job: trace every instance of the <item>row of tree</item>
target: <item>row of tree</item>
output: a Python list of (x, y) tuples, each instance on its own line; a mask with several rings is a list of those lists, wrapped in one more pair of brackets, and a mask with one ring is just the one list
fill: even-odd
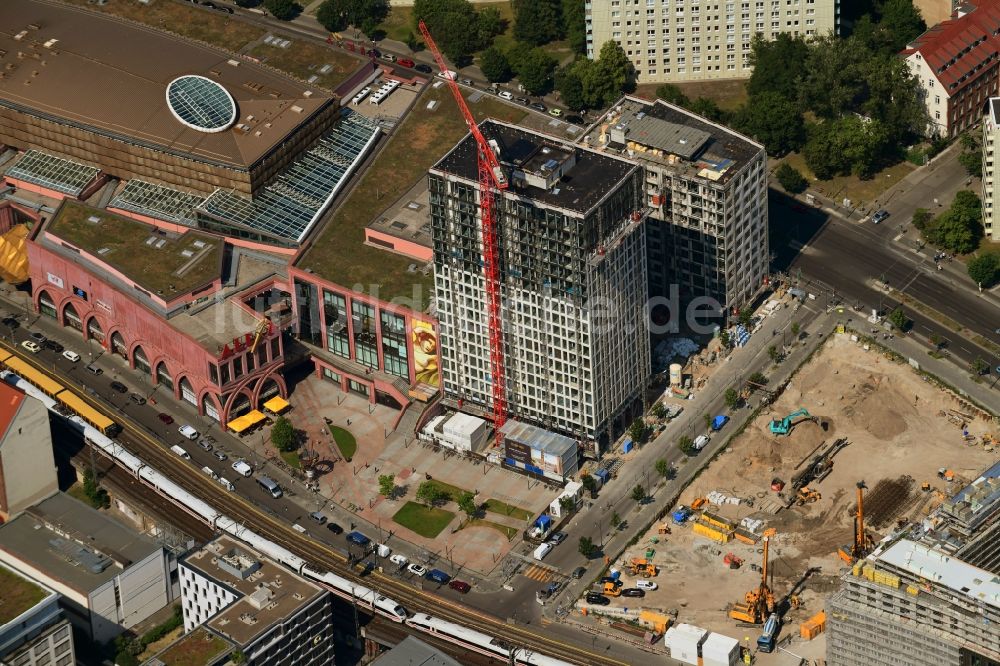
[(389, 15), (390, 7), (387, 0), (324, 0), (317, 10), (316, 17), (319, 23), (327, 30), (333, 32), (343, 30), (350, 26), (354, 26), (360, 29), (366, 35), (371, 37), (376, 33), (378, 25)]
[(970, 190), (963, 190), (958, 192), (949, 208), (936, 217), (932, 216), (926, 209), (917, 209), (913, 216), (913, 224), (921, 233), (925, 240), (935, 246), (957, 253), (964, 254), (974, 251), (979, 245), (984, 233), (982, 223), (982, 205), (978, 196)]
[(530, 46), (542, 46), (558, 40), (567, 40), (572, 50), (577, 53), (584, 54), (586, 46), (585, 21), (585, 4), (576, 0), (513, 0), (514, 20), (513, 35), (516, 40)]
[(496, 7), (486, 7), (477, 11), (468, 0), (415, 0), (413, 8), (414, 30), (421, 19), (424, 21), (443, 53), (457, 66), (461, 67), (470, 63), (473, 54), (491, 46), (496, 36), (504, 32), (506, 24)]

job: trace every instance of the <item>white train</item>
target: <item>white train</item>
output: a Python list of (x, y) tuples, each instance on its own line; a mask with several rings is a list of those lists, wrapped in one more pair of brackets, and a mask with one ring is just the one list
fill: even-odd
[[(63, 417), (84, 436), (85, 440), (131, 474), (199, 520), (244, 542), (249, 546), (303, 576), (323, 585), (334, 594), (398, 623), (404, 623), (413, 628), (490, 656), (497, 656), (523, 666), (570, 666), (571, 662), (559, 660), (519, 648), (513, 650), (501, 641), (481, 632), (423, 613), (410, 615), (400, 603), (369, 588), (332, 573), (314, 569), (302, 558), (222, 513), (149, 465), (118, 442), (88, 424), (77, 416)], [(0, 378), (42, 402), (50, 411), (63, 415), (56, 401), (17, 374), (0, 370)]]

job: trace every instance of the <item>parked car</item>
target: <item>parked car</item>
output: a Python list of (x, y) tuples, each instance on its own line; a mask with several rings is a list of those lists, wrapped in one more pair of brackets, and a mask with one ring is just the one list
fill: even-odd
[(31, 340), (40, 345), (44, 344), (48, 338), (45, 335), (39, 332), (31, 332), (29, 336)]
[(201, 449), (207, 452), (211, 452), (213, 450), (213, 446), (210, 442), (203, 438), (199, 440), (198, 444)]
[(99, 376), (103, 374), (103, 369), (96, 366), (92, 363), (85, 365), (85, 369), (95, 375)]
[(703, 448), (709, 443), (710, 439), (708, 435), (703, 434), (698, 436), (693, 443), (694, 449), (699, 451)]
[(601, 594), (593, 592), (588, 592), (585, 598), (587, 603), (598, 605), (605, 606), (610, 604), (610, 599), (607, 597)]
[(326, 526), (328, 530), (332, 532), (333, 534), (338, 535), (342, 534), (344, 530), (340, 525), (334, 522), (328, 522)]
[(407, 566), (407, 571), (412, 574), (418, 576), (422, 577), (427, 574), (427, 569), (421, 565), (414, 563), (412, 563)]
[(563, 113), (561, 109), (555, 108), (551, 108), (553, 109), (549, 109), (548, 113), (552, 116), (557, 118), (561, 117)]
[(398, 58), (396, 62), (400, 66), (408, 68), (415, 68), (415, 64), (413, 60), (405, 58)]
[(142, 395), (133, 392), (128, 395), (129, 399), (136, 404), (141, 406), (146, 404), (146, 399)]
[(81, 358), (79, 354), (73, 351), (69, 350), (64, 350), (61, 355), (68, 360), (74, 363), (80, 361)]
[(884, 209), (880, 209), (873, 214), (871, 219), (874, 224), (878, 224), (882, 221), (889, 217), (889, 212)]
[(442, 585), (449, 583), (451, 579), (451, 576), (441, 570), (435, 569), (430, 569), (425, 576), (426, 579), (439, 584)]
[(166, 425), (170, 425), (174, 423), (173, 417), (168, 414), (164, 413), (160, 413), (156, 416), (162, 423)]
[(401, 568), (408, 564), (408, 559), (406, 556), (399, 553), (397, 553), (390, 556), (390, 561), (396, 565)]
[(350, 542), (363, 547), (367, 547), (371, 541), (367, 536), (357, 531), (351, 531), (345, 538)]
[(321, 525), (327, 524), (327, 517), (321, 513), (317, 511), (318, 512), (312, 512), (308, 515), (313, 521)]
[(59, 343), (53, 340), (47, 340), (43, 346), (47, 349), (60, 354), (64, 351), (64, 347)]
[(466, 582), (458, 580), (451, 580), (448, 584), (449, 587), (463, 594), (468, 593), (471, 589), (471, 585)]
[(555, 532), (550, 536), (549, 540), (552, 544), (556, 545), (560, 544), (567, 538), (567, 534), (563, 532)]
[(474, 87), (474, 83), (471, 79), (465, 78), (464, 78), (460, 80), (460, 83), (469, 87)]
[(116, 393), (124, 394), (128, 392), (127, 386), (122, 383), (118, 381), (113, 381), (110, 386)]
[(544, 589), (546, 594), (550, 596), (558, 592), (562, 588), (562, 583), (558, 581), (550, 582)]
[(508, 101), (513, 99), (513, 95), (511, 92), (507, 91), (501, 91), (497, 93), (499, 97)]
[(578, 580), (582, 578), (586, 573), (586, 567), (580, 566), (573, 570), (571, 576), (572, 578)]
[(584, 119), (578, 115), (569, 115), (564, 119), (568, 122), (578, 125), (584, 125), (585, 123)]
[(637, 588), (626, 588), (621, 591), (621, 596), (626, 597), (636, 597), (640, 598), (645, 596), (645, 591), (641, 589)]
[(515, 101), (525, 106), (527, 106), (530, 104), (530, 100), (526, 98), (522, 97), (517, 97)]
[(213, 457), (222, 462), (228, 459), (227, 454), (221, 451), (217, 450), (213, 452)]
[(539, 102), (535, 102), (530, 104), (531, 108), (543, 113), (547, 111), (547, 107), (543, 104)]
[(657, 583), (652, 581), (646, 580), (637, 580), (635, 584), (637, 588), (644, 590), (652, 591), (657, 589), (658, 587)]
[(21, 347), (32, 353), (36, 354), (41, 351), (41, 346), (38, 344), (30, 340), (26, 340), (21, 343)]
[(414, 65), (413, 68), (417, 71), (423, 73), (433, 73), (433, 68), (426, 64), (420, 63)]

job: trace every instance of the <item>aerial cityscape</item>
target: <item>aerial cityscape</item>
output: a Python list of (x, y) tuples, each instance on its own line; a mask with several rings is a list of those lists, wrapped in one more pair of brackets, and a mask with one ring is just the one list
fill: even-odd
[(725, 0), (242, 0), (3, 0), (0, 4), (0, 666), (405, 665), (1000, 666), (1000, 227), (994, 213), (1000, 202), (1000, 0)]

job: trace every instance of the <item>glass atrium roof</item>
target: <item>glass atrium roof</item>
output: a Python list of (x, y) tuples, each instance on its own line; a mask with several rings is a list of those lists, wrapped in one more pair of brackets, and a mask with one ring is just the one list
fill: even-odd
[(226, 190), (217, 190), (199, 206), (198, 212), (215, 220), (260, 233), (265, 236), (296, 242), (301, 242), (376, 140), (379, 132), (378, 126), (371, 119), (342, 108), (342, 119), (331, 131), (305, 152), (273, 182), (261, 190), (253, 200)]
[(204, 202), (204, 197), (177, 190), (166, 186), (133, 179), (111, 200), (107, 207), (131, 211), (143, 215), (172, 222), (193, 226), (194, 210)]
[(27, 150), (13, 167), (7, 170), (6, 175), (11, 178), (25, 181), (75, 197), (79, 196), (88, 184), (96, 178), (100, 171), (99, 169), (35, 150)]
[(202, 76), (187, 75), (176, 78), (168, 84), (166, 91), (166, 99), (170, 110), (176, 119), (186, 126), (205, 133), (214, 133), (224, 131), (236, 121), (236, 105), (234, 100), (222, 85)]

